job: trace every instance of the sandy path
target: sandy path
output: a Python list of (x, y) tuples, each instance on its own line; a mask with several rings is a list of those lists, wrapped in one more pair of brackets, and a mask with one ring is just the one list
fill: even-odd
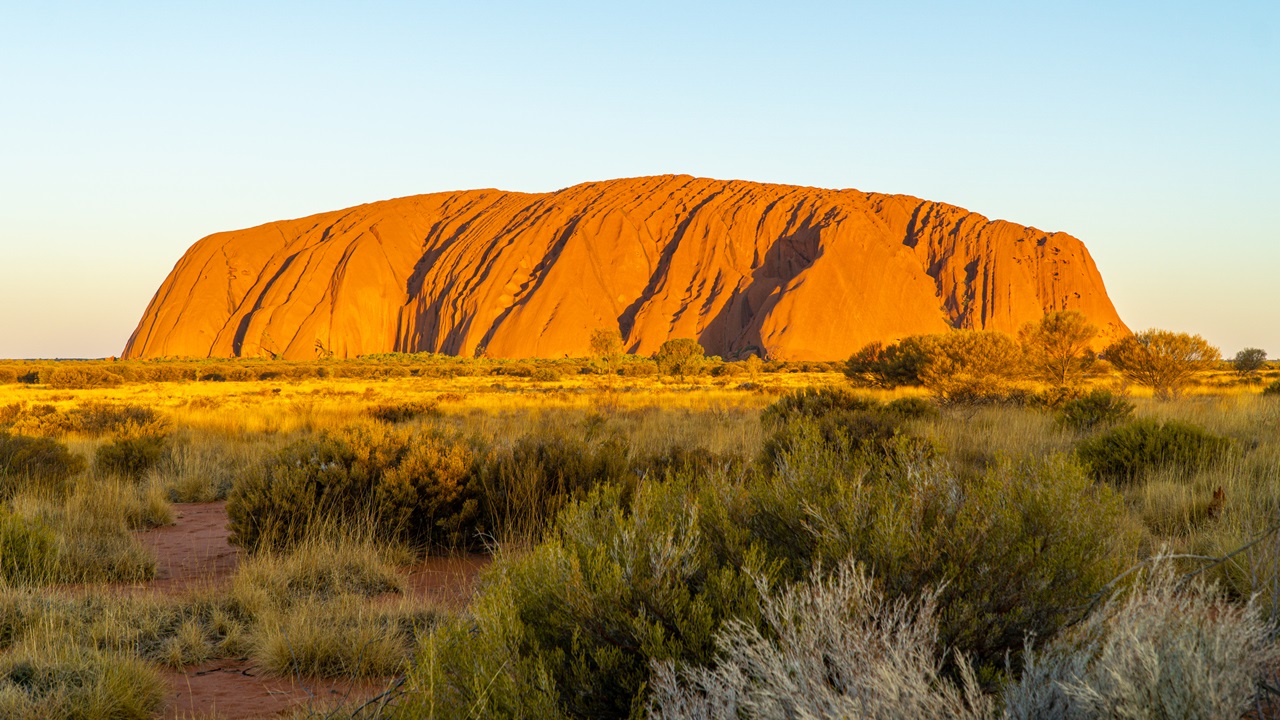
[(145, 586), (156, 592), (175, 593), (202, 586), (217, 586), (227, 582), (237, 567), (239, 549), (230, 544), (225, 502), (173, 504), (176, 524), (136, 534), (137, 538), (155, 553), (157, 558), (157, 573), (155, 579)]
[[(293, 709), (310, 708), (320, 710), (338, 703), (362, 702), (383, 692), (391, 680), (358, 682), (273, 677), (259, 671), (249, 659), (223, 659), (193, 667), (164, 673), (170, 686), (164, 718), (260, 718), (276, 716)], [(239, 550), (229, 543), (225, 502), (174, 505), (175, 525), (137, 533), (138, 539), (157, 554), (157, 577), (151, 582), (130, 587), (130, 591), (180, 594), (193, 589), (223, 586), (229, 582), (237, 566)], [(461, 608), (473, 593), (476, 576), (490, 561), (484, 556), (431, 557), (408, 570), (405, 595), (427, 604)]]

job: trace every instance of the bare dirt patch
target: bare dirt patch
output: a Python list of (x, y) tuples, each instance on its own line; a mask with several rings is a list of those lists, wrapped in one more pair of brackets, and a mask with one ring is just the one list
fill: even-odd
[(156, 578), (145, 586), (153, 591), (165, 593), (176, 593), (199, 587), (215, 587), (225, 584), (234, 573), (238, 562), (239, 550), (230, 544), (225, 502), (174, 504), (175, 525), (137, 533), (138, 539), (155, 553), (157, 560)]
[(262, 674), (245, 659), (217, 661), (179, 671), (166, 672), (170, 692), (164, 718), (213, 718), (240, 719), (273, 717), (298, 709), (311, 709), (319, 713), (338, 705), (352, 707), (374, 699), (391, 687), (394, 680), (373, 681), (323, 680), (304, 678), (283, 678)]

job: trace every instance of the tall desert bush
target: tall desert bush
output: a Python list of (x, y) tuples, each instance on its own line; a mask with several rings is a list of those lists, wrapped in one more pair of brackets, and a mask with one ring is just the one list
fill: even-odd
[(1127, 336), (1109, 346), (1104, 353), (1105, 358), (1130, 381), (1153, 388), (1157, 397), (1167, 399), (1177, 396), (1190, 384), (1196, 374), (1212, 368), (1220, 359), (1220, 351), (1200, 336), (1155, 329)]
[(1023, 350), (1014, 338), (1006, 334), (994, 331), (963, 330), (939, 335), (928, 363), (921, 374), (922, 383), (944, 400), (955, 402), (986, 402), (1016, 400), (1026, 394), (1025, 389), (1017, 385), (1023, 374)]
[(1090, 375), (1096, 364), (1096, 356), (1092, 349), (1092, 344), (1098, 333), (1096, 326), (1092, 325), (1084, 315), (1077, 311), (1057, 311), (1045, 315), (1039, 322), (1024, 326), (1019, 333), (1026, 365), (1035, 378), (1061, 388), (1077, 388)]

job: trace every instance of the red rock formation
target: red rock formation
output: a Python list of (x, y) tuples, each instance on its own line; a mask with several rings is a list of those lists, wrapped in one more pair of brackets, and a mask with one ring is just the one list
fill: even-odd
[(188, 250), (158, 291), (124, 351), (125, 358), (168, 356), (212, 357), (278, 355), (291, 359), (426, 351), (472, 356), (480, 346), (494, 357), (553, 357), (587, 355), (592, 330), (618, 327), (630, 352), (649, 354), (670, 338), (696, 337), (710, 353), (732, 358), (755, 352), (782, 359), (841, 359), (870, 341), (961, 327), (1011, 331), (1053, 309), (1079, 309), (1103, 329), (1104, 340), (1127, 333), (1082, 242), (1068, 235), (1040, 231), (912, 197), (674, 176), (587, 183), (544, 195), (480, 190), (401, 198), (204, 238)]

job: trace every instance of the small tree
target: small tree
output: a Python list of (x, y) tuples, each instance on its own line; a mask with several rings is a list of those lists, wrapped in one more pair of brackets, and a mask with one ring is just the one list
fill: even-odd
[(1267, 360), (1267, 354), (1265, 350), (1258, 348), (1246, 348), (1239, 351), (1232, 360), (1232, 364), (1236, 372), (1242, 376), (1246, 376), (1253, 375), (1263, 367)]
[(663, 374), (675, 376), (682, 380), (689, 374), (694, 374), (706, 361), (704, 348), (695, 340), (686, 338), (667, 340), (653, 356)]
[(938, 336), (929, 363), (920, 374), (923, 384), (943, 399), (986, 401), (1011, 399), (1018, 390), (1013, 383), (1020, 378), (1022, 370), (1022, 349), (1014, 338), (1002, 332), (985, 330), (960, 330)]
[(1090, 347), (1099, 330), (1079, 311), (1058, 311), (1046, 314), (1038, 323), (1030, 323), (1023, 327), (1019, 334), (1027, 367), (1036, 378), (1062, 388), (1076, 388), (1091, 374), (1097, 358)]
[(623, 340), (619, 331), (615, 329), (600, 328), (593, 331), (590, 336), (590, 345), (592, 354), (604, 362), (609, 372), (613, 373), (623, 352)]
[(1157, 397), (1165, 399), (1176, 397), (1198, 372), (1212, 368), (1220, 359), (1220, 351), (1200, 336), (1155, 329), (1150, 329), (1121, 339), (1107, 348), (1104, 354), (1107, 360), (1129, 380), (1152, 387)]

